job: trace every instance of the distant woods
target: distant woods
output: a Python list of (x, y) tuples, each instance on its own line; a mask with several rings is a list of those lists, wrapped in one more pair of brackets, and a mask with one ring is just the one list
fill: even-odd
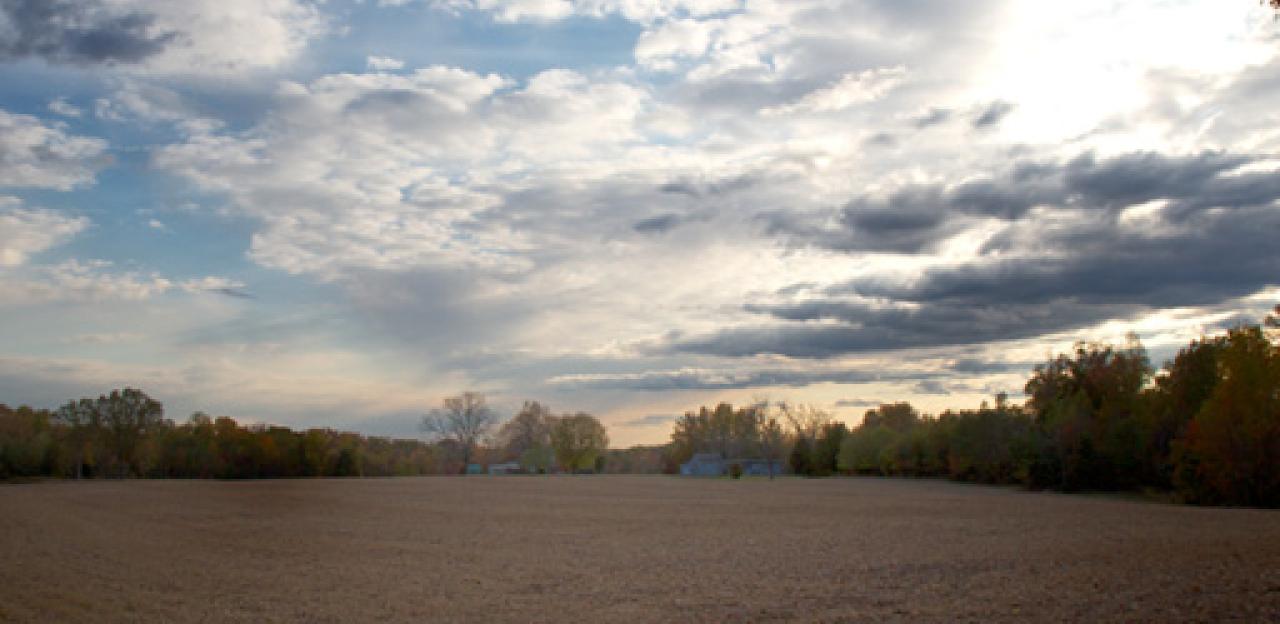
[(1136, 338), (1121, 346), (1086, 342), (1037, 366), (1025, 385), (1026, 404), (1012, 405), (1003, 395), (975, 410), (948, 410), (937, 416), (921, 414), (908, 403), (885, 404), (866, 412), (862, 423), (852, 429), (818, 409), (763, 403), (737, 409), (725, 404), (688, 413), (675, 422), (663, 464), (668, 473), (697, 453), (711, 452), (726, 458), (765, 454), (760, 424), (773, 412), (788, 424), (785, 440), (787, 465), (794, 474), (812, 476), (839, 474), (948, 477), (957, 480), (1063, 490), (1142, 490), (1173, 493), (1181, 501), (1203, 504), (1280, 506), (1280, 326), (1280, 310), (1259, 326), (1249, 326), (1191, 342), (1157, 373)]
[(54, 411), (0, 405), (0, 479), (32, 477), (103, 478), (147, 477), (164, 478), (249, 478), (387, 476), (464, 473), (470, 467), (510, 462), (512, 471), (537, 473), (602, 471), (609, 439), (603, 425), (593, 416), (582, 412), (557, 416), (537, 402), (527, 402), (521, 412), (494, 433), (500, 420), (481, 394), (470, 392), (446, 398), (422, 420), (422, 427), (432, 441), (387, 439), (325, 429), (296, 430), (263, 424), (243, 425), (228, 417), (213, 418), (199, 411), (181, 424), (165, 418), (162, 404), (136, 389), (122, 389), (98, 397), (71, 401)]
[(817, 407), (761, 399), (743, 408), (724, 404), (687, 413), (673, 423), (669, 444), (610, 450), (608, 432), (596, 417), (582, 412), (555, 414), (545, 405), (531, 400), (504, 423), (477, 392), (447, 398), (421, 422), (432, 441), (385, 439), (323, 429), (300, 431), (269, 425), (242, 425), (231, 419), (197, 413), (181, 424), (165, 419), (161, 404), (137, 389), (127, 389), (69, 402), (55, 411), (0, 406), (0, 477), (146, 477), (231, 478), (453, 474), (499, 468), (504, 472), (544, 473), (559, 472), (674, 473), (697, 453), (711, 453), (727, 460), (765, 460), (799, 476), (843, 474), (946, 477), (958, 480), (1064, 490), (1121, 490), (1171, 493), (1180, 500), (1203, 504), (1280, 506), (1280, 307), (1262, 323), (1190, 342), (1157, 372), (1136, 336), (1124, 345), (1083, 343), (1036, 366), (1024, 386), (1025, 404), (1013, 404), (1003, 395), (977, 409), (921, 414), (907, 402), (887, 403), (868, 411), (853, 429)]
[(174, 478), (269, 478), (276, 477), (417, 475), (441, 471), (444, 456), (433, 446), (412, 440), (392, 440), (322, 429), (296, 431), (283, 427), (263, 425), (242, 426), (232, 419), (196, 413), (181, 425), (164, 418), (161, 404), (137, 389), (123, 389), (92, 399), (73, 401), (53, 412), (22, 407), (12, 409), (0, 403), (0, 478), (53, 476), (79, 478), (161, 477)]

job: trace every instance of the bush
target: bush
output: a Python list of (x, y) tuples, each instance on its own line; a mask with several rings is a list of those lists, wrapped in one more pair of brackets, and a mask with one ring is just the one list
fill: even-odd
[(729, 476), (734, 479), (740, 479), (743, 474), (743, 468), (741, 464), (737, 463), (731, 463), (728, 468)]

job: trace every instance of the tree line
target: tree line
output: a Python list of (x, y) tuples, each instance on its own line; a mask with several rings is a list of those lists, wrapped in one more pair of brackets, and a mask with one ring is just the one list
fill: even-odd
[(603, 472), (609, 441), (606, 428), (595, 416), (584, 412), (554, 414), (549, 407), (536, 401), (526, 401), (517, 414), (499, 427), (500, 417), (487, 405), (484, 395), (474, 392), (467, 392), (443, 400), (442, 407), (431, 412), (423, 418), (420, 428), (440, 444), (446, 444), (457, 449), (464, 469), (468, 466), (500, 463), (517, 465), (522, 472), (537, 474), (556, 472)]
[(1135, 335), (1125, 344), (1078, 343), (1070, 353), (1058, 355), (1037, 366), (1025, 384), (1026, 403), (1014, 405), (1003, 395), (975, 410), (947, 410), (937, 416), (922, 414), (906, 402), (884, 404), (865, 413), (862, 422), (852, 429), (822, 410), (759, 401), (739, 410), (727, 404), (687, 413), (674, 424), (663, 468), (670, 473), (697, 452), (714, 452), (724, 457), (767, 456), (760, 423), (784, 421), (787, 464), (794, 474), (812, 476), (839, 474), (946, 477), (958, 480), (1064, 490), (1146, 490), (1172, 493), (1178, 500), (1201, 504), (1280, 506), (1280, 310), (1261, 325), (1237, 327), (1224, 335), (1195, 339), (1157, 372)]
[(436, 447), (416, 440), (396, 440), (318, 428), (301, 431), (261, 424), (243, 425), (228, 417), (212, 417), (199, 411), (180, 424), (164, 417), (162, 405), (139, 390), (130, 388), (69, 402), (53, 412), (22, 406), (14, 409), (0, 403), (0, 478), (30, 477), (107, 478), (138, 477), (199, 478), (242, 478), (411, 475), (435, 473), (444, 469), (446, 454)]
[(420, 423), (431, 441), (386, 439), (324, 429), (300, 431), (196, 413), (181, 425), (165, 418), (161, 404), (135, 388), (73, 401), (53, 411), (0, 405), (0, 477), (145, 477), (230, 478), (458, 474), (470, 466), (511, 462), (525, 472), (674, 473), (696, 453), (784, 462), (791, 473), (807, 476), (842, 474), (946, 477), (959, 480), (1064, 490), (1157, 490), (1196, 504), (1280, 505), (1280, 307), (1263, 323), (1192, 341), (1157, 371), (1135, 336), (1123, 345), (1084, 343), (1035, 367), (1024, 387), (1026, 403), (1013, 405), (1003, 394), (977, 409), (922, 414), (906, 402), (884, 404), (867, 412), (853, 429), (817, 407), (760, 399), (743, 408), (725, 404), (689, 412), (675, 421), (668, 444), (609, 450), (607, 430), (594, 416), (582, 412), (557, 414), (537, 401), (526, 402), (515, 416), (504, 423), (477, 392), (447, 398)]
[(423, 418), (422, 428), (432, 440), (393, 439), (318, 428), (301, 431), (265, 424), (242, 425), (229, 417), (212, 417), (199, 411), (181, 424), (164, 417), (163, 405), (139, 389), (125, 388), (96, 397), (70, 401), (56, 410), (0, 405), (0, 479), (40, 477), (91, 478), (249, 478), (391, 476), (463, 473), (472, 462), (518, 461), (529, 472), (601, 472), (609, 437), (596, 417), (583, 413), (554, 415), (538, 402), (528, 402), (516, 417), (502, 426), (497, 439), (490, 435), (499, 419), (479, 394), (470, 392), (444, 399), (441, 407)]

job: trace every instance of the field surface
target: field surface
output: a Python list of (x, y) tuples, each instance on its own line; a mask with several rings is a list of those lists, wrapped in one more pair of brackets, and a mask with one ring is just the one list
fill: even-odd
[(670, 477), (582, 476), (371, 479), (367, 480), (51, 482), (0, 486), (0, 621), (247, 621), (701, 622), (714, 621), (1116, 621), (1280, 621), (1280, 512), (1197, 508), (926, 481), (866, 479), (690, 480)]

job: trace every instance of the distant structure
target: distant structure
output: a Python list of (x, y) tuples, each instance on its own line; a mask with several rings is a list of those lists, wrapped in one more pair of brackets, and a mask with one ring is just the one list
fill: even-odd
[(484, 474), (484, 470), (482, 465), (477, 463), (470, 463), (466, 465), (465, 474), (470, 475), (480, 474)]
[[(728, 474), (730, 466), (736, 464), (742, 467), (742, 474), (750, 476), (770, 476), (770, 464), (769, 460), (754, 458), (724, 459), (717, 453), (698, 453), (679, 467), (681, 476), (716, 477)], [(779, 460), (774, 460), (772, 474), (779, 475), (783, 473), (783, 463)]]
[(505, 463), (500, 463), (490, 464), (488, 467), (488, 474), (495, 475), (518, 474), (524, 472), (524, 471), (520, 463), (516, 462), (507, 462)]

